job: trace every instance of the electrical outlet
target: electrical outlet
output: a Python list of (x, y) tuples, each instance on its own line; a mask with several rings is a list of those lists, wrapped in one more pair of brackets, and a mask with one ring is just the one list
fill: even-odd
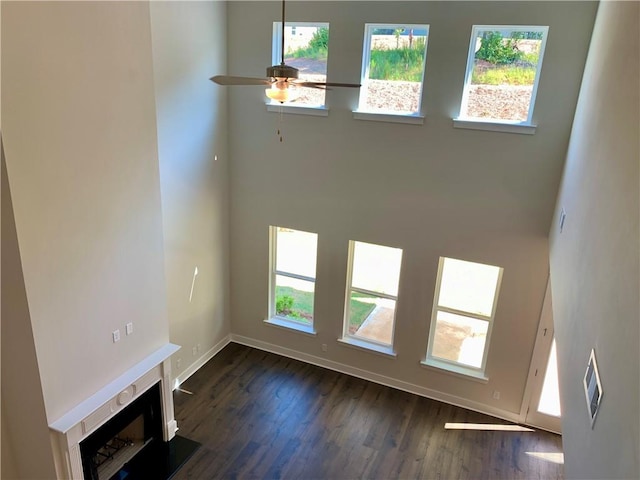
[(113, 331), (112, 334), (113, 343), (115, 343), (119, 341), (120, 339), (120, 332), (118, 328), (117, 330)]
[(176, 363), (176, 368), (179, 369), (180, 369), (181, 365), (181, 358), (177, 358)]
[(322, 346), (321, 347), (323, 352), (327, 352), (328, 348), (327, 344), (322, 344)]
[(197, 355), (197, 348), (195, 345), (192, 349), (192, 355), (195, 356)]
[(197, 351), (197, 353), (200, 353), (201, 351), (201, 345), (199, 344), (196, 345)]
[(133, 324), (134, 323), (130, 322), (126, 324), (126, 335), (131, 335), (133, 332)]
[(500, 392), (498, 391), (494, 391), (493, 394), (493, 399), (498, 400), (500, 399)]

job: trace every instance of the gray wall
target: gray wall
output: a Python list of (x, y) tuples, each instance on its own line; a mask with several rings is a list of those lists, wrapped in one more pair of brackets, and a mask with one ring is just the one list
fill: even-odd
[[(0, 300), (3, 320), (1, 327), (2, 343), (1, 359), (2, 443), (2, 479), (16, 478), (47, 479), (55, 477), (54, 461), (50, 450), (49, 433), (46, 419), (44, 401), (34, 343), (17, 238), (10, 191), (7, 177), (4, 153), (2, 153), (1, 179), (2, 193), (1, 228), (1, 247), (2, 259), (1, 268), (2, 292)], [(34, 456), (40, 461), (34, 462)]]
[[(266, 113), (263, 88), (230, 87), (231, 215), (231, 297), (233, 333), (268, 346), (311, 355), (345, 366), (371, 372), (472, 403), (484, 410), (519, 414), (548, 274), (548, 233), (597, 4), (593, 3), (521, 2), (294, 2), (288, 3), (288, 21), (330, 21), (329, 80), (354, 83), (360, 76), (364, 22), (430, 23), (424, 98), (425, 125), (415, 126), (353, 120), (350, 109), (357, 104), (357, 90), (335, 89), (327, 93), (328, 118)], [(472, 24), (522, 24), (551, 26), (533, 121), (540, 126), (534, 136), (454, 129), (450, 118), (458, 114)], [(490, 381), (486, 385), (419, 367), (425, 353), (439, 256), (448, 256), (505, 267), (487, 366)], [(341, 336), (348, 240), (352, 239), (403, 248), (404, 253), (397, 311), (396, 360), (348, 348), (335, 342)], [(280, 225), (319, 233), (315, 338), (265, 325), (268, 291), (268, 225)], [(262, 76), (271, 59), (271, 22), (279, 20), (280, 8), (274, 2), (232, 2), (229, 6), (228, 44), (229, 74)], [(284, 143), (279, 143), (276, 129), (283, 131)], [(493, 390), (501, 391), (500, 401), (492, 398)], [(328, 344), (328, 353), (320, 350), (323, 343)]]
[[(639, 170), (640, 84), (638, 48), (640, 11), (638, 2), (602, 2), (598, 12), (574, 123), (555, 220), (551, 229), (551, 280), (557, 339), (563, 414), (563, 440), (565, 455), (565, 477), (578, 479), (640, 478), (640, 406), (639, 307)], [(590, 423), (582, 382), (590, 352), (593, 347), (596, 354), (604, 392), (600, 410), (592, 430)], [(563, 232), (559, 233), (557, 226), (558, 213), (563, 207), (567, 213)]]
[[(2, 477), (3, 468), (11, 476), (15, 476), (15, 470), (13, 458), (12, 449), (9, 443), (9, 438), (6, 425), (4, 421), (5, 417), (4, 409), (2, 407), (2, 399), (0, 394), (0, 477)], [(0, 146), (2, 141), (1, 138), (1, 107), (0, 110)], [(0, 45), (1, 41), (1, 7), (0, 9)], [(1, 91), (1, 60), (0, 62), (0, 93)], [(2, 329), (1, 312), (0, 314), (0, 332)], [(1, 332), (0, 334), (0, 355), (1, 353)], [(0, 209), (2, 196), (0, 190)], [(0, 291), (1, 289), (1, 278), (0, 280)], [(1, 51), (1, 44), (0, 46), (0, 53)], [(4, 443), (5, 447), (2, 446)]]
[[(152, 2), (151, 19), (164, 239), (165, 266), (170, 340), (184, 348), (173, 358), (173, 375), (188, 374), (203, 361), (214, 346), (229, 334), (228, 293), (229, 278), (228, 269), (228, 168), (226, 91), (216, 88), (207, 78), (226, 68), (226, 4), (222, 2)], [(193, 282), (195, 267), (199, 273)]]
[(1, 408), (2, 410), (0, 422), (1, 436), (0, 455), (1, 463), (0, 478), (7, 479), (13, 479), (18, 477), (17, 471), (14, 458), (12, 442), (11, 438), (8, 432), (8, 427), (5, 419), (7, 418), (4, 412), (4, 400)]

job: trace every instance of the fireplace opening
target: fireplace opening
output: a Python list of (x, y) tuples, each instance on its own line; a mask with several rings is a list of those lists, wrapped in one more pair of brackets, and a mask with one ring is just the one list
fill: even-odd
[(120, 472), (141, 453), (145, 450), (153, 448), (156, 443), (162, 442), (162, 418), (160, 388), (161, 384), (157, 383), (79, 444), (85, 480), (109, 480), (113, 478), (121, 478)]

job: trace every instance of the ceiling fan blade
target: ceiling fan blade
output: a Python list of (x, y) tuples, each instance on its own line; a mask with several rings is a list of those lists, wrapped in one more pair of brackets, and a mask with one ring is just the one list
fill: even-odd
[(217, 84), (222, 85), (271, 85), (272, 81), (268, 79), (262, 78), (257, 78), (237, 76), (217, 75), (210, 78), (210, 80)]
[(331, 87), (337, 87), (356, 88), (360, 88), (361, 84), (342, 83), (330, 82), (326, 82), (325, 85)]
[(290, 85), (297, 87), (315, 88), (316, 89), (326, 90), (326, 86), (325, 84), (321, 84), (317, 82), (303, 82), (305, 81), (300, 82), (296, 81), (297, 82), (289, 82)]
[(313, 88), (339, 87), (356, 88), (362, 87), (360, 84), (341, 83), (333, 82), (306, 82), (295, 82), (295, 86), (301, 86)]

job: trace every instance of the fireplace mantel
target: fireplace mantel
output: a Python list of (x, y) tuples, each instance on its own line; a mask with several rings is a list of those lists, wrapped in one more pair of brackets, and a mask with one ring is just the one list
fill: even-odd
[(84, 479), (79, 446), (80, 442), (123, 409), (133, 400), (160, 381), (163, 425), (163, 441), (169, 441), (174, 437), (177, 426), (174, 415), (171, 380), (170, 356), (181, 348), (177, 345), (168, 343), (147, 357), (120, 376), (49, 425), (56, 462), (57, 478)]

